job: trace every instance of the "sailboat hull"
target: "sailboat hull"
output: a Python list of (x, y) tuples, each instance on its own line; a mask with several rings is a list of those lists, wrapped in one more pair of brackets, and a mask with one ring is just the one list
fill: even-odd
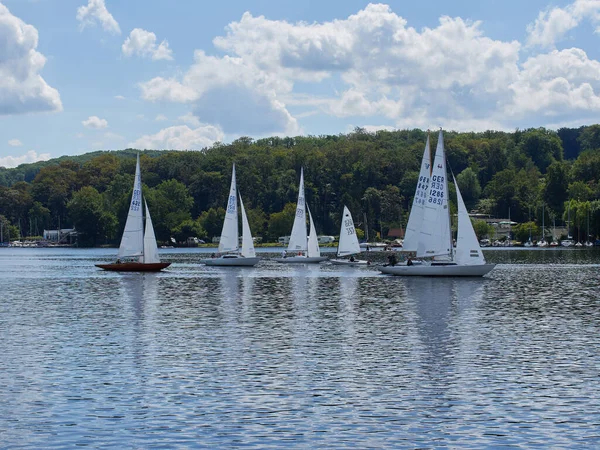
[(330, 262), (335, 265), (356, 266), (365, 266), (370, 264), (370, 262), (365, 260), (359, 260), (351, 261), (347, 259), (334, 259), (330, 260)]
[(230, 257), (222, 257), (205, 259), (200, 262), (208, 266), (223, 266), (250, 267), (256, 265), (259, 261), (259, 257), (249, 257), (237, 256), (233, 257), (229, 256)]
[(112, 271), (129, 272), (154, 272), (159, 271), (169, 266), (172, 263), (149, 263), (130, 262), (126, 263), (100, 264), (96, 264), (96, 266), (104, 270)]
[(319, 263), (328, 259), (327, 257), (316, 257), (294, 256), (283, 258), (276, 258), (275, 261), (280, 263), (291, 264), (314, 264)]
[(482, 277), (491, 271), (495, 266), (495, 264), (482, 264), (480, 265), (410, 265), (381, 266), (377, 268), (383, 273), (386, 274), (402, 276), (416, 276), (439, 277)]

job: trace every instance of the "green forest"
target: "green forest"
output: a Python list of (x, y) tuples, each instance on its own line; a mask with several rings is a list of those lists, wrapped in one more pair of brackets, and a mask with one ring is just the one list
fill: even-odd
[[(115, 151), (102, 151), (19, 166), (12, 169), (0, 168), (0, 221), (6, 237), (8, 231), (12, 239), (40, 236), (44, 229), (77, 228), (80, 246), (117, 245), (124, 225), (130, 200), (135, 168), (135, 155), (140, 152), (143, 192), (151, 210), (157, 238), (162, 243), (173, 238), (182, 243), (190, 236), (208, 240), (220, 234), (230, 182), (232, 163), (236, 164), (238, 190), (244, 201), (253, 235), (270, 243), (291, 232), (300, 172), (304, 168), (307, 201), (319, 234), (338, 235), (343, 204), (350, 208), (358, 228), (364, 228), (363, 217), (367, 218), (372, 239), (376, 231), (386, 237), (388, 229), (406, 226), (427, 134), (419, 129), (370, 132), (357, 128), (349, 134), (316, 136), (274, 137), (256, 140), (244, 136), (229, 144), (218, 143), (198, 151), (153, 151), (130, 149)], [(541, 226), (543, 210), (545, 223), (563, 224), (569, 211), (574, 236), (586, 235), (588, 219), (593, 237), (600, 234), (600, 124), (576, 128), (563, 128), (556, 131), (540, 128), (508, 132), (488, 131), (480, 133), (444, 132), (449, 167), (455, 175), (469, 210), (501, 218), (510, 216), (513, 221)], [(435, 149), (437, 133), (431, 132), (431, 146)]]

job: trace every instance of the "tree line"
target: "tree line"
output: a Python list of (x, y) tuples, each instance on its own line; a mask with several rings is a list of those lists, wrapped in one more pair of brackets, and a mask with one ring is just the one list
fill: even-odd
[[(218, 143), (198, 151), (153, 151), (130, 149), (118, 151), (102, 151), (20, 166), (13, 169), (0, 168), (0, 224), (14, 236), (39, 236), (43, 229), (75, 227), (80, 234), (79, 243), (85, 246), (117, 244), (124, 226), (132, 190), (136, 153), (140, 153), (144, 195), (151, 209), (158, 241), (168, 242), (173, 236), (179, 243), (190, 237), (209, 239), (220, 234), (230, 180), (232, 163), (236, 163), (238, 189), (244, 200), (253, 234), (271, 242), (290, 233), (295, 210), (300, 169), (304, 167), (306, 196), (319, 234), (337, 235), (344, 204), (350, 208), (358, 228), (385, 236), (390, 228), (405, 227), (414, 193), (427, 133), (420, 129), (370, 132), (357, 128), (349, 134), (316, 136), (274, 137), (256, 140), (244, 136), (229, 144)], [(592, 235), (598, 235), (600, 222), (600, 124), (576, 128), (563, 128), (556, 131), (539, 128), (510, 132), (488, 131), (480, 133), (446, 132), (444, 136), (449, 167), (456, 176), (467, 207), (480, 213), (535, 224), (564, 223), (568, 209), (574, 234), (586, 229), (589, 220)], [(431, 133), (431, 146), (435, 148), (438, 133)]]

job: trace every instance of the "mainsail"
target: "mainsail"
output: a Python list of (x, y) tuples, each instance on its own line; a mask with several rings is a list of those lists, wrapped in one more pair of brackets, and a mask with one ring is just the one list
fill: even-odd
[(235, 164), (233, 164), (232, 177), (229, 194), (227, 207), (218, 249), (219, 253), (236, 252), (239, 248), (239, 233), (238, 224), (237, 201), (237, 192), (236, 183)]
[(429, 186), (429, 190), (423, 216), (422, 224), (418, 242), (417, 257), (452, 256), (452, 242), (450, 228), (450, 219), (448, 199), (448, 190), (444, 144), (442, 131), (440, 130)]
[(403, 242), (402, 247), (403, 251), (407, 251), (416, 252), (418, 248), (418, 242), (423, 220), (424, 211), (428, 198), (428, 192), (432, 167), (431, 158), (430, 139), (428, 134), (422, 159), (418, 182), (415, 192)]
[(361, 251), (354, 225), (352, 216), (346, 205), (344, 208), (341, 224), (339, 241), (337, 255), (338, 257), (347, 256), (360, 253)]
[(288, 247), (288, 251), (307, 251), (307, 242), (306, 211), (304, 187), (303, 168), (301, 172), (298, 197), (295, 217)]
[(133, 190), (130, 206), (127, 218), (118, 253), (118, 258), (137, 257), (143, 255), (144, 248), (143, 235), (143, 223), (142, 200), (141, 184), (140, 163), (139, 153), (137, 156), (136, 167)]

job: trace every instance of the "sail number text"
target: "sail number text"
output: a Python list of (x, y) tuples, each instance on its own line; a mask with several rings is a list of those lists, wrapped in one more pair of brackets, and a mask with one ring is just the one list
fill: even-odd
[(433, 175), (429, 193), (428, 202), (431, 203), (441, 205), (443, 204), (444, 194), (444, 182), (445, 176)]
[(141, 191), (138, 189), (134, 189), (131, 204), (131, 211), (137, 211), (140, 209), (141, 205)]
[(236, 197), (234, 196), (230, 196), (229, 199), (227, 209), (227, 213), (235, 213), (236, 207)]
[(424, 176), (420, 176), (419, 179), (417, 188), (415, 196), (415, 200), (416, 204), (420, 205), (424, 205), (427, 197), (427, 192), (429, 185), (429, 177)]
[(347, 235), (351, 235), (355, 234), (355, 229), (353, 223), (353, 221), (349, 219), (345, 219), (347, 220), (344, 220), (344, 226), (345, 226), (347, 231)]
[[(304, 216), (304, 210), (302, 209), (303, 208), (297, 207), (296, 212), (296, 216), (300, 218), (303, 218)], [(304, 203), (304, 197), (299, 197), (298, 200), (298, 206), (303, 205)]]

